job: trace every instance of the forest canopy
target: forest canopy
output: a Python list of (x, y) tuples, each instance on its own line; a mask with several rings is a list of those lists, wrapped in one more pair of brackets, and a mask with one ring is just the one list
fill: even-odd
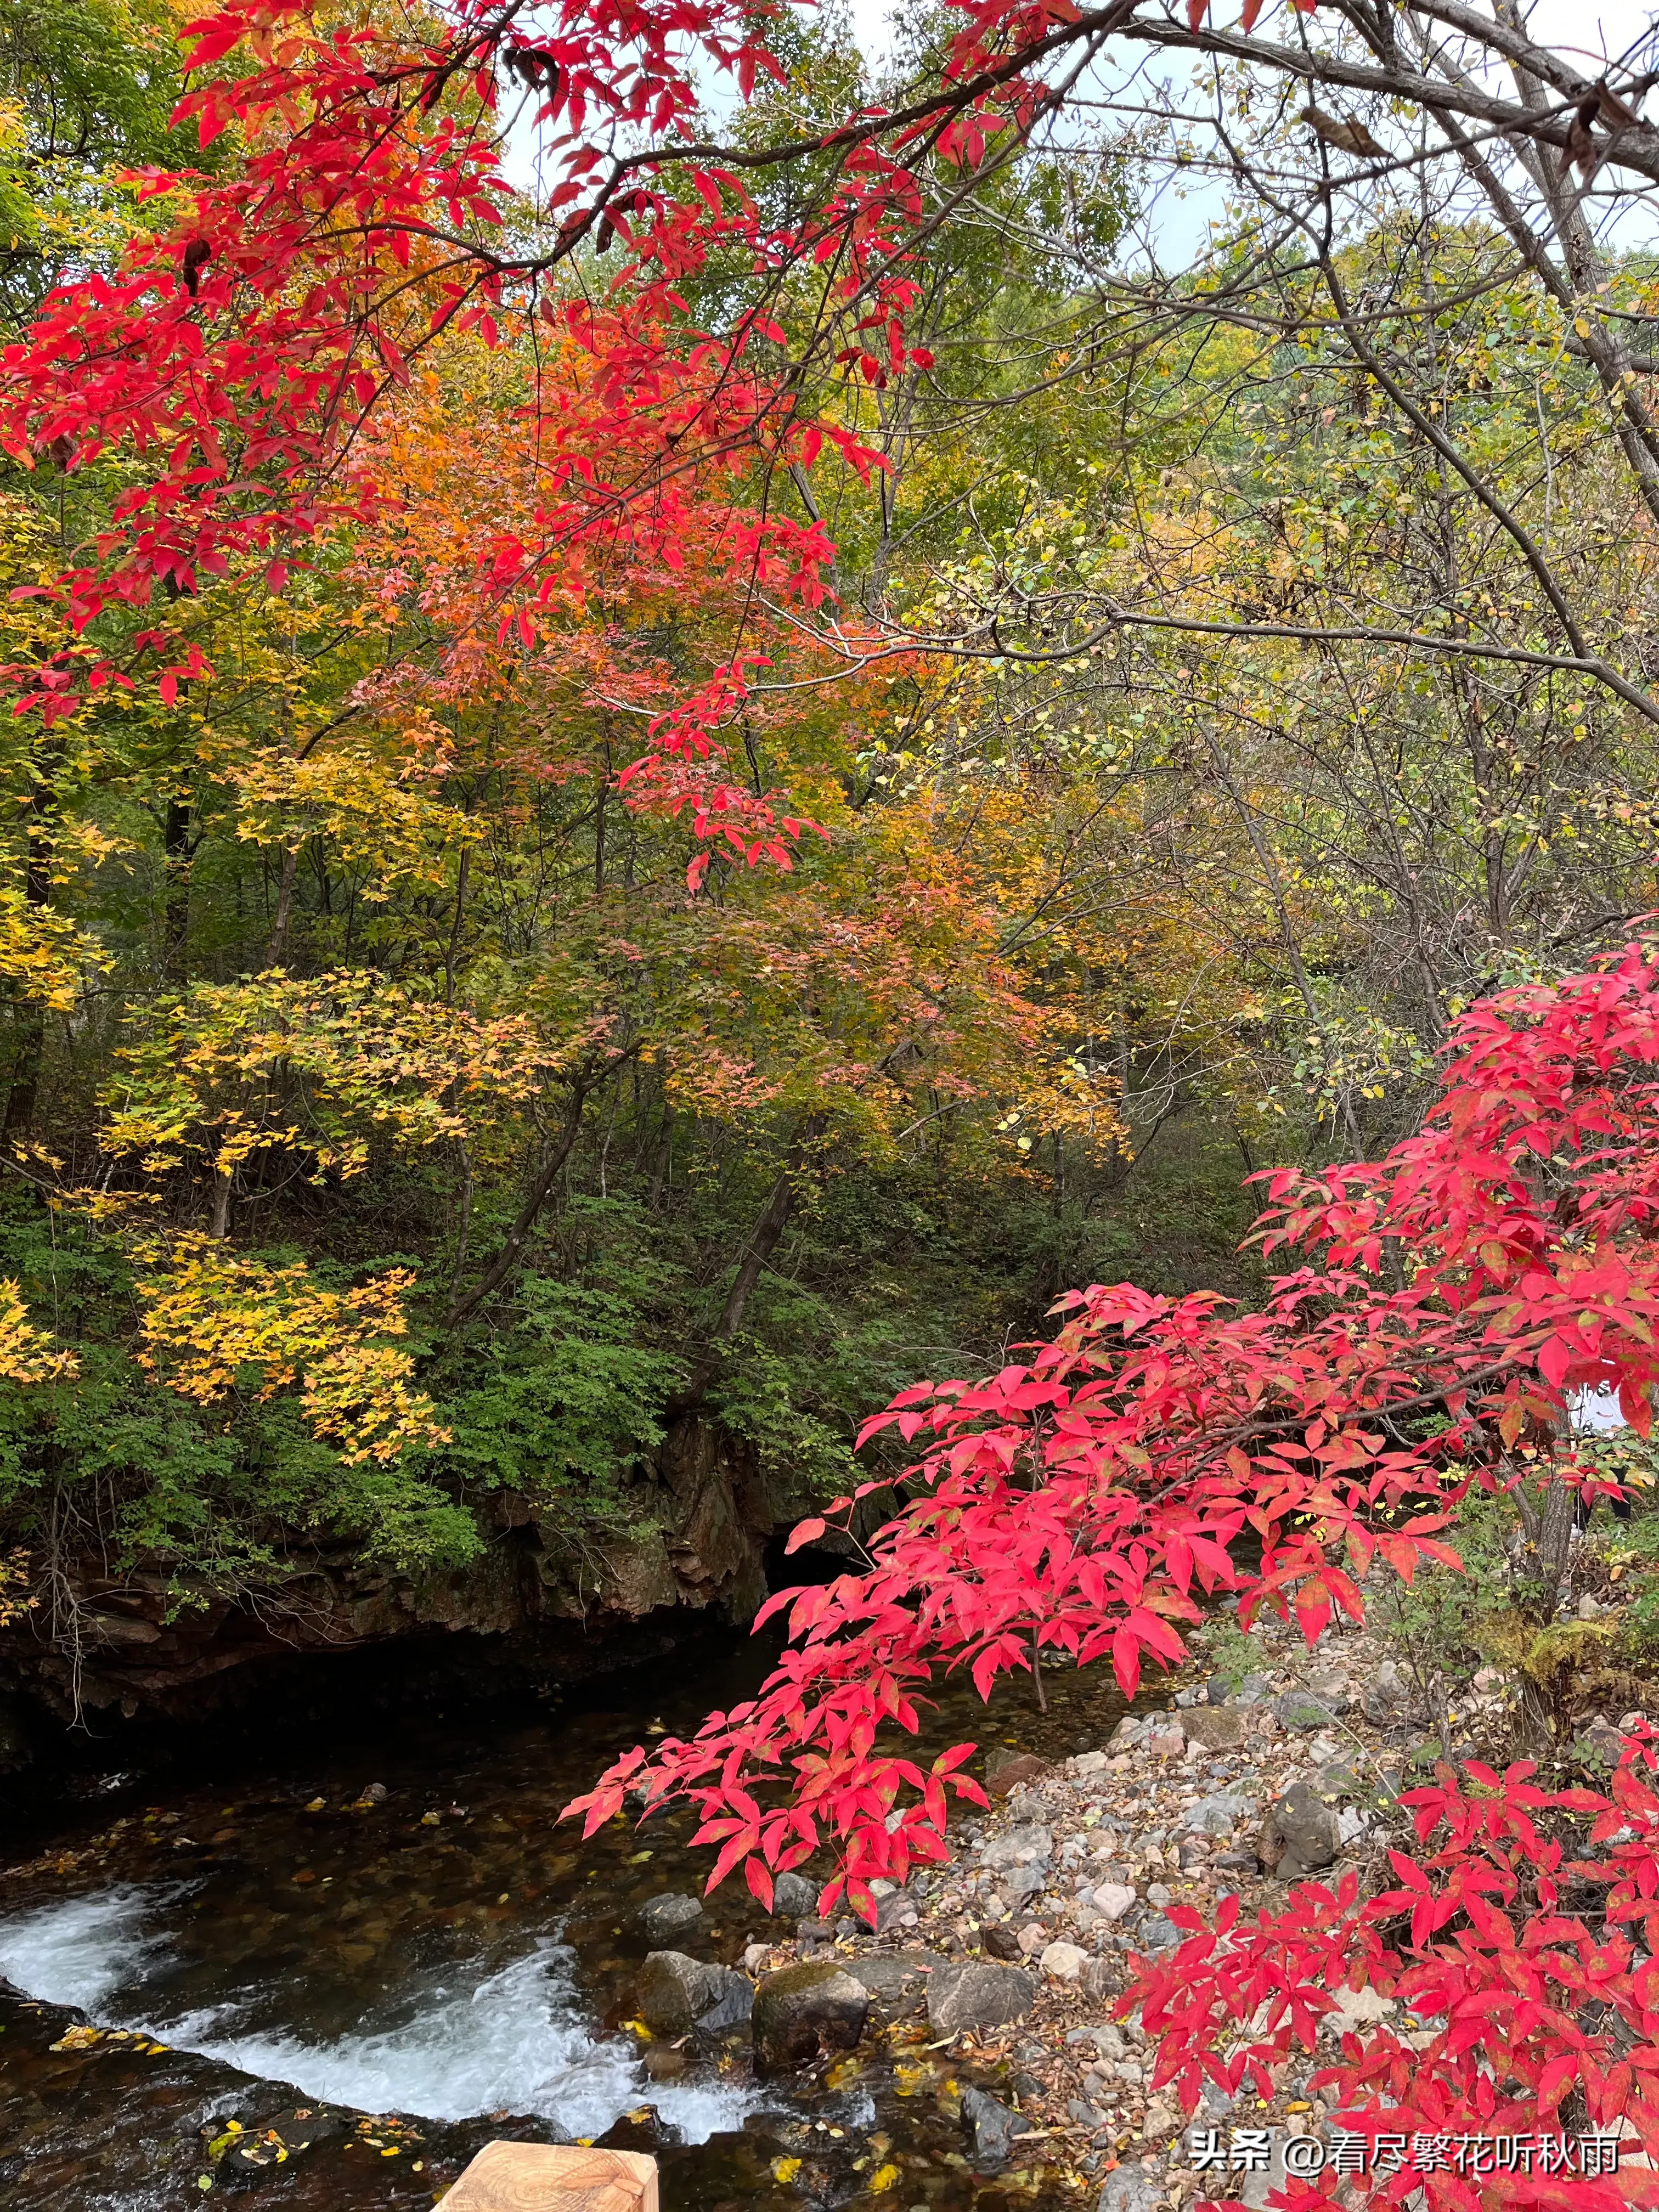
[(1260, 1295), (1241, 1176), (1381, 1152), (1419, 1123), (1449, 1030), (1484, 992), (1581, 970), (1656, 903), (1653, 545), (1659, 475), (1645, 331), (1658, 310), (1645, 48), (1589, 77), (1507, 6), (1388, 9), (907, 8), (875, 57), (835, 9), (242, 7), (197, 16), (163, 0), (19, 1), (0, 28), (0, 823), (1, 1598), (72, 1634), (78, 1559), (145, 1568), (179, 1607), (271, 1587), (316, 1556), (415, 1577), (478, 1556), (505, 1492), (579, 1551), (650, 1524), (665, 1437), (691, 1419), (742, 1443), (781, 1518), (845, 1487), (860, 1420), (918, 1374), (980, 1372), (1074, 1283)]

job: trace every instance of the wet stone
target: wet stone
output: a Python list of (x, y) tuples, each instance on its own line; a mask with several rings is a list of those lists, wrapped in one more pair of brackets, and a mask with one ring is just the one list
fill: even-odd
[(821, 2057), (855, 2048), (863, 2033), (871, 2000), (862, 1984), (837, 1962), (827, 1961), (799, 1965), (764, 1977), (754, 1995), (751, 2027), (757, 2069), (763, 2074), (787, 2071), (812, 2063)]
[(639, 1972), (636, 1986), (640, 2015), (656, 2035), (678, 2036), (696, 2031), (708, 2036), (740, 2027), (748, 2017), (755, 1992), (747, 1978), (733, 1970), (697, 1960), (680, 1953), (665, 1951), (650, 1954)]
[(972, 2087), (963, 2089), (960, 2100), (963, 2127), (969, 2142), (969, 2161), (975, 2172), (987, 2175), (1000, 2172), (1009, 2162), (1012, 2148), (1019, 2135), (1030, 2132), (1030, 2124), (986, 2093)]
[(820, 1885), (798, 1872), (787, 1871), (775, 1877), (772, 1916), (781, 1918), (816, 1918)]
[(685, 1935), (702, 1923), (704, 1911), (700, 1899), (688, 1894), (672, 1893), (653, 1897), (638, 1909), (634, 1917), (640, 1930), (653, 1948), (668, 1948), (675, 1937)]
[(1053, 1770), (1049, 1762), (1034, 1754), (1004, 1749), (994, 1752), (987, 1760), (986, 1788), (993, 1798), (1006, 1798), (1018, 1790), (1045, 1778)]

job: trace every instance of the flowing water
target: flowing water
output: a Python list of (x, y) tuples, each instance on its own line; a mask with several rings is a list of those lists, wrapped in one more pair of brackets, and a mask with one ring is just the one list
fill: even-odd
[[(753, 1686), (763, 1656), (754, 1645), (708, 1662), (660, 1662), (620, 1676), (581, 1704), (497, 1710), (464, 1727), (418, 1723), (277, 1750), (263, 1770), (244, 1754), (210, 1778), (112, 1778), (96, 1809), (64, 1820), (6, 1881), (0, 1911), (0, 1973), (19, 1995), (0, 1996), (0, 2205), (33, 2212), (166, 2212), (247, 2187), (284, 2212), (427, 2206), (486, 2140), (602, 2138), (658, 2149), (667, 2211), (866, 2203), (883, 2212), (989, 2212), (1011, 2190), (975, 2181), (933, 2072), (874, 2056), (823, 2081), (757, 2084), (741, 2053), (703, 2057), (641, 2042), (628, 2027), (633, 1973), (646, 1948), (630, 1917), (652, 1895), (702, 1888), (708, 1855), (690, 1852), (684, 1816), (608, 1826), (588, 1844), (556, 1814), (617, 1752), (655, 1726), (681, 1732)], [(1119, 1708), (1107, 1680), (1060, 1674), (1042, 1717), (1022, 1685), (988, 1717), (969, 1693), (949, 1692), (927, 1734), (1065, 1753), (1107, 1729)], [(731, 1963), (769, 1924), (745, 1889), (728, 1883), (680, 1948)], [(295, 2154), (259, 2167), (207, 2155), (234, 2121), (245, 2134), (274, 2125)], [(104, 2031), (88, 2042), (61, 2008)]]

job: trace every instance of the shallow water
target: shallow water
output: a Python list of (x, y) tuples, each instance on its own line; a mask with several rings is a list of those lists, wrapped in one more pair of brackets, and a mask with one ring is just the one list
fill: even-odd
[[(764, 1656), (751, 1645), (713, 1662), (636, 1669), (582, 1706), (497, 1714), (465, 1727), (411, 1726), (280, 1757), (270, 1770), (151, 1786), (130, 1781), (54, 1836), (44, 1857), (7, 1881), (0, 1925), (0, 1972), (33, 2003), (0, 1998), (0, 2201), (20, 2212), (164, 2212), (247, 2185), (276, 2205), (340, 2212), (428, 2203), (484, 2140), (623, 2136), (661, 2148), (665, 2207), (868, 2202), (890, 2212), (1007, 2201), (1008, 2185), (981, 2186), (967, 2172), (955, 2124), (878, 2055), (843, 2081), (757, 2085), (739, 2054), (696, 2057), (642, 2045), (624, 2024), (643, 1942), (629, 1924), (637, 1904), (667, 1890), (702, 1890), (708, 1856), (689, 1851), (684, 1816), (609, 1825), (587, 1844), (556, 1814), (609, 1759), (653, 1724), (680, 1731), (750, 1687)], [(927, 1734), (1063, 1753), (1109, 1728), (1121, 1708), (1108, 1678), (1055, 1675), (1046, 1718), (1017, 1685), (988, 1718), (969, 1692), (948, 1692)], [(233, 2118), (248, 2130), (295, 2109), (344, 2108), (341, 2136), (267, 2167), (239, 2170), (204, 2153)], [(682, 1948), (731, 1961), (769, 1925), (744, 1888), (728, 1883)], [(62, 2051), (65, 2006), (123, 2035)], [(897, 2167), (901, 2179), (872, 2199), (864, 2177)], [(371, 1782), (388, 1793), (372, 1808), (357, 1802)], [(625, 2118), (649, 2105), (656, 2123)]]

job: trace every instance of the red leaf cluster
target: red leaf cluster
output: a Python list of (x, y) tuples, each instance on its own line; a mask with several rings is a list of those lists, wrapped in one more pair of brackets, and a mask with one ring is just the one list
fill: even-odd
[[(1272, 1177), (1261, 1243), (1307, 1255), (1249, 1315), (1202, 1295), (1171, 1301), (1122, 1285), (1068, 1295), (1059, 1334), (989, 1379), (918, 1383), (866, 1425), (860, 1442), (891, 1431), (919, 1452), (902, 1477), (909, 1502), (871, 1539), (863, 1571), (773, 1598), (762, 1617), (787, 1610), (792, 1643), (757, 1697), (683, 1740), (627, 1754), (575, 1805), (592, 1830), (636, 1792), (648, 1807), (684, 1796), (702, 1813), (698, 1840), (719, 1846), (709, 1887), (742, 1864), (757, 1893), (828, 1843), (841, 1860), (823, 1895), (872, 1912), (871, 1880), (943, 1858), (949, 1797), (983, 1802), (960, 1743), (925, 1768), (895, 1748), (939, 1671), (966, 1668), (981, 1696), (1046, 1648), (1110, 1664), (1130, 1696), (1146, 1663), (1176, 1664), (1205, 1596), (1236, 1590), (1243, 1620), (1267, 1604), (1316, 1638), (1336, 1608), (1359, 1617), (1359, 1580), (1376, 1559), (1408, 1580), (1422, 1559), (1458, 1564), (1443, 1539), (1467, 1490), (1528, 1480), (1539, 1438), (1556, 1432), (1567, 1387), (1609, 1382), (1644, 1431), (1656, 1374), (1656, 1206), (1659, 1205), (1659, 954), (1636, 942), (1592, 972), (1501, 994), (1471, 1009), (1450, 1041), (1438, 1103), (1420, 1133), (1377, 1162)], [(1176, 2082), (1190, 2109), (1206, 2077), (1234, 2090), (1312, 2039), (1337, 1987), (1370, 1987), (1439, 2025), (1411, 2043), (1393, 2028), (1348, 2044), (1327, 2082), (1358, 2132), (1511, 2133), (1553, 2123), (1570, 2087), (1598, 2126), (1626, 2124), (1658, 2149), (1659, 1796), (1628, 1770), (1606, 1798), (1474, 1766), (1410, 1797), (1428, 1860), (1395, 1859), (1401, 1888), (1361, 1904), (1356, 1884), (1295, 1890), (1288, 1911), (1241, 1929), (1235, 1902), (1141, 1982), (1146, 2025), (1162, 2036), (1157, 2083)], [(1373, 2179), (1373, 2201), (1465, 2209), (1486, 2203), (1597, 2212), (1644, 2198), (1648, 2179), (1511, 2174), (1483, 2196), (1451, 2166)], [(845, 1531), (873, 1480), (795, 1532), (798, 1543)], [(1566, 1877), (1603, 1889), (1601, 1931), (1561, 1905)], [(1561, 1838), (1564, 1821), (1587, 1830), (1576, 1857)], [(1291, 2202), (1336, 2201), (1297, 2183)]]

